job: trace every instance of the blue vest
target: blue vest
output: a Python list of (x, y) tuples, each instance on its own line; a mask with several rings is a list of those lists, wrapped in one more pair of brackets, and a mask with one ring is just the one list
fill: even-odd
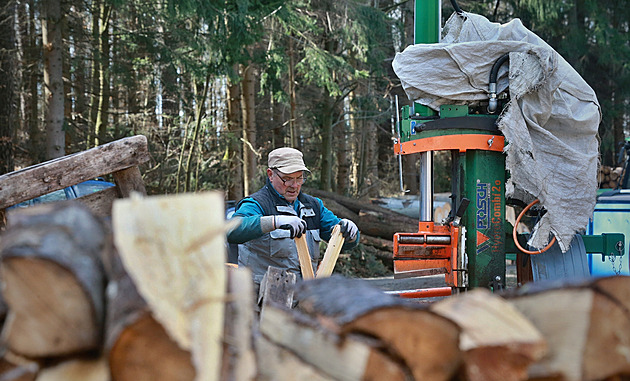
[[(238, 266), (246, 266), (252, 271), (255, 283), (260, 284), (264, 275), (267, 271), (268, 266), (272, 266), (282, 268), (301, 276), (300, 266), (295, 241), (290, 238), (290, 231), (282, 229), (276, 229), (256, 239), (238, 245)], [(319, 245), (321, 239), (319, 234), (321, 225), (320, 206), (316, 198), (302, 193), (298, 194), (298, 211), (286, 200), (278, 195), (269, 182), (265, 186), (249, 197), (260, 204), (265, 216), (274, 215), (295, 215), (303, 219), (307, 224), (306, 239), (311, 257), (312, 266), (315, 271), (320, 256)], [(241, 200), (238, 205), (238, 209), (244, 200)]]

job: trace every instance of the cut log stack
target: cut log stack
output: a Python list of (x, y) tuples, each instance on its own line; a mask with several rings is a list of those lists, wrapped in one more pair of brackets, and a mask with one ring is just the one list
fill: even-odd
[(598, 173), (598, 178), (599, 188), (604, 189), (611, 189), (616, 188), (621, 180), (621, 176), (623, 171), (622, 167), (601, 166)]
[(1, 334), (0, 380), (76, 381), (149, 380), (572, 380), (621, 380), (630, 378), (630, 277), (619, 276), (558, 284), (532, 283), (499, 295), (478, 289), (436, 301), (411, 301), (390, 296), (359, 279), (348, 279), (337, 275), (296, 282), (295, 275), (270, 267), (257, 305), (249, 270), (225, 266), (222, 196), (203, 194), (116, 201), (113, 230), (76, 203), (29, 209), (9, 215), (9, 227), (0, 237), (2, 292), (7, 301), (8, 315)]

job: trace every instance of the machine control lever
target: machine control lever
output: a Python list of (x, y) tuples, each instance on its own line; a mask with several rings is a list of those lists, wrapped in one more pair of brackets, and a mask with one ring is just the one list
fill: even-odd
[(455, 214), (454, 220), (453, 221), (453, 225), (455, 226), (459, 226), (461, 221), (461, 219), (467, 208), (469, 206), (470, 200), (466, 198), (462, 198), (462, 199), (458, 208)]

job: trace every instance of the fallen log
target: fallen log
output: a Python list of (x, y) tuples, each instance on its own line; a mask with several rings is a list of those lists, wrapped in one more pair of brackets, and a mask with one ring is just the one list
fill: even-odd
[(2, 332), (2, 340), (13, 352), (29, 357), (54, 357), (98, 349), (101, 345), (104, 310), (104, 279), (100, 257), (105, 239), (103, 226), (89, 211), (77, 203), (60, 203), (43, 205), (11, 212), (8, 219), (9, 225), (0, 242), (2, 291), (9, 310)]
[(430, 306), (430, 310), (455, 322), (463, 329), (460, 339), (460, 348), (463, 353), (463, 379), (470, 381), (511, 381), (526, 380), (528, 376), (527, 369), (529, 365), (541, 359), (546, 351), (546, 343), (540, 332), (515, 308), (504, 300), (484, 289), (476, 289), (465, 294), (456, 296), (436, 302)]
[(460, 328), (450, 320), (416, 304), (388, 295), (358, 279), (352, 280), (337, 276), (299, 283), (296, 292), (296, 298), (299, 302), (299, 308), (312, 316), (331, 325), (343, 336), (354, 334), (361, 334), (376, 338), (383, 342), (387, 349), (403, 360), (415, 379), (450, 380), (453, 376), (461, 363), (461, 353), (458, 345)]
[(591, 380), (607, 379), (630, 374), (630, 311), (628, 307), (630, 291), (630, 277), (619, 276), (615, 277), (592, 279), (579, 282), (538, 282), (530, 283), (505, 296), (543, 335), (547, 341), (549, 348), (548, 354), (529, 368), (529, 377), (534, 379)]

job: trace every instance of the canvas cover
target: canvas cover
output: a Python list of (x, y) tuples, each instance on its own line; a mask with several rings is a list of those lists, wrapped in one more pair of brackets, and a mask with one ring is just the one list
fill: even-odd
[(464, 13), (465, 19), (454, 13), (443, 27), (441, 43), (412, 45), (396, 56), (393, 62), (393, 69), (400, 79), (409, 99), (437, 110), (444, 104), (469, 104), (489, 99), (489, 75), (493, 64), (505, 53), (509, 53), (509, 66), (505, 63), (499, 71), (497, 93), (509, 89), (510, 101), (500, 116), (498, 124), (506, 139), (506, 166), (511, 175), (506, 185), (506, 196), (529, 202), (538, 199), (547, 212), (536, 225), (528, 243), (535, 248), (544, 248), (553, 232), (557, 239), (562, 252), (566, 252), (575, 234), (584, 230), (593, 212), (596, 200), (598, 160), (599, 155), (597, 133), (601, 117), (600, 108), (594, 91), (568, 63), (544, 41), (523, 26), (518, 18), (505, 24), (492, 23), (481, 15)]

